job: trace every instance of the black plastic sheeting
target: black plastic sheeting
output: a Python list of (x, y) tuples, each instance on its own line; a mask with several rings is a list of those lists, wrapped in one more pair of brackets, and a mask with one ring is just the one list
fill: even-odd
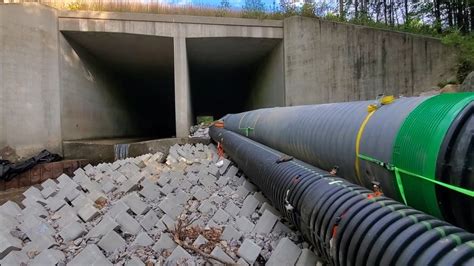
[(12, 163), (7, 160), (0, 160), (0, 180), (8, 181), (12, 179), (16, 176), (30, 169), (39, 164), (53, 162), (58, 161), (63, 158), (57, 154), (54, 154), (46, 150), (43, 150), (37, 155), (25, 161), (16, 163)]
[(344, 179), (331, 175), (327, 172), (295, 159), (278, 163), (286, 155), (228, 130), (212, 127), (210, 133), (212, 139), (222, 144), (225, 151), (280, 212), (287, 219), (297, 226), (306, 240), (312, 244), (316, 253), (328, 263), (334, 265), (458, 265), (474, 263), (474, 235), (452, 225), (383, 196), (375, 196), (371, 191), (348, 182)]

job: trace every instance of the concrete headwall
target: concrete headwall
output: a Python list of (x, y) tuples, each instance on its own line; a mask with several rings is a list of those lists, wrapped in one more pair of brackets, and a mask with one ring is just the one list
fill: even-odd
[(257, 66), (257, 69), (255, 75), (256, 78), (253, 83), (250, 92), (248, 107), (250, 109), (254, 109), (279, 106), (285, 106), (285, 89), (284, 56), (283, 40), (266, 56), (261, 64)]
[(285, 68), (286, 105), (295, 105), (373, 99), (380, 93), (409, 96), (418, 94), (424, 91), (431, 90), (432, 86), (455, 75), (456, 58), (453, 49), (445, 46), (437, 39), (347, 24), (300, 17), (293, 17), (284, 20)]
[(36, 4), (26, 4), (22, 5), (10, 4), (6, 5), (0, 4), (0, 149), (8, 145), (15, 150), (18, 156), (27, 157), (38, 152), (43, 149), (47, 149), (53, 152), (61, 152), (60, 109), (60, 99), (58, 69), (58, 28), (56, 11)]

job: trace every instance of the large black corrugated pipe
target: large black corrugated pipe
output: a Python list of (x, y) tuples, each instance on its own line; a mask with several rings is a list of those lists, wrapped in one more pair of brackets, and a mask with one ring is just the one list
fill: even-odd
[(350, 183), (344, 179), (333, 176), (326, 172), (295, 159), (278, 163), (278, 159), (285, 158), (284, 154), (230, 131), (212, 126), (210, 133), (213, 140), (221, 143), (225, 151), (237, 164), (250, 179), (282, 214), (286, 218), (298, 227), (305, 239), (315, 247), (315, 251), (331, 265), (458, 265), (474, 263), (474, 235), (431, 216), (418, 211), (383, 196), (378, 196), (371, 191)]
[(240, 134), (320, 168), (328, 171), (337, 166), (338, 175), (356, 184), (369, 188), (376, 184), (382, 189), (384, 195), (474, 232), (474, 114), (474, 93), (454, 93), (428, 97), (415, 97), (394, 99), (387, 96), (376, 101), (353, 102), (263, 109), (237, 114), (228, 115), (223, 118), (226, 129)]

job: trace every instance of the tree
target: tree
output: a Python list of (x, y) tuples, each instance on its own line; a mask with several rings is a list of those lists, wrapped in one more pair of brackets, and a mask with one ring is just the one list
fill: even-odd
[(265, 6), (262, 0), (245, 0), (244, 5), (242, 8), (244, 17), (263, 17), (265, 14)]

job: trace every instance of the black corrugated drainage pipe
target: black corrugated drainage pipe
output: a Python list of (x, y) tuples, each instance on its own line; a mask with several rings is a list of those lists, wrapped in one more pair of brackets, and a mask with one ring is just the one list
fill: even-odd
[(227, 115), (223, 118), (226, 129), (235, 132), (327, 171), (336, 168), (338, 176), (370, 189), (375, 184), (383, 191), (384, 195), (464, 228), (474, 233), (474, 93), (452, 93), (428, 97), (418, 97), (402, 98), (385, 97), (372, 101), (339, 103), (262, 109), (238, 114)]
[(456, 265), (474, 264), (474, 235), (431, 216), (390, 199), (331, 175), (327, 172), (295, 159), (285, 161), (280, 158), (289, 158), (284, 154), (235, 133), (221, 128), (211, 127), (210, 134), (213, 140), (221, 143), (225, 151), (238, 165), (253, 183), (257, 185), (276, 208), (281, 212), (283, 216), (297, 226), (306, 240), (314, 246), (316, 252), (330, 264), (337, 265)]

